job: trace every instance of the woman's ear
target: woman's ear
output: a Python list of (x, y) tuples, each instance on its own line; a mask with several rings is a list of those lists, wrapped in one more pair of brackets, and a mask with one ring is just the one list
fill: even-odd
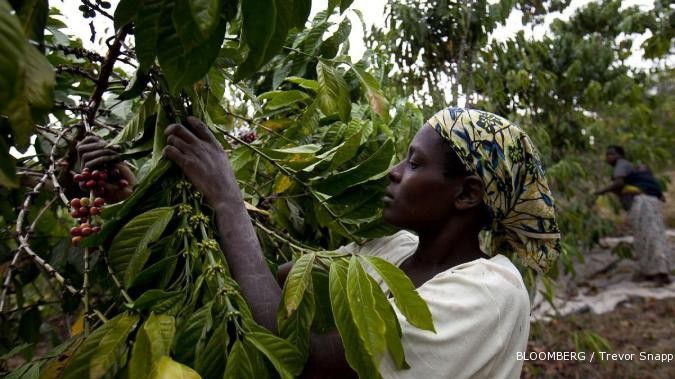
[(482, 180), (476, 175), (465, 176), (461, 185), (461, 191), (455, 199), (455, 208), (459, 210), (467, 210), (477, 206), (482, 202), (484, 189)]

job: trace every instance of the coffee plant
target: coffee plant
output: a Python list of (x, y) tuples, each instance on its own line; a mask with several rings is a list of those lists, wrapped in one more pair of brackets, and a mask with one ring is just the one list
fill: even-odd
[[(400, 100), (389, 102), (379, 84), (383, 74), (345, 56), (352, 24), (346, 16), (351, 0), (328, 1), (328, 7), (309, 20), (311, 0), (121, 0), (115, 7), (108, 1), (81, 0), (82, 17), (91, 21), (92, 42), (97, 36), (109, 47), (105, 57), (83, 48), (80, 40), (64, 33), (58, 10), (46, 0), (0, 0), (0, 155), (0, 191), (2, 195), (0, 262), (5, 262), (0, 301), (2, 368), (7, 377), (251, 378), (300, 376), (308, 356), (311, 333), (340, 332), (350, 366), (362, 377), (378, 377), (379, 360), (388, 353), (399, 367), (406, 367), (398, 318), (375, 278), (385, 281), (400, 312), (416, 327), (433, 331), (431, 314), (407, 277), (396, 267), (380, 259), (334, 251), (341, 245), (390, 234), (392, 230), (380, 221), (380, 201), (390, 165), (403, 154), (423, 116), (413, 104)], [(228, 153), (271, 270), (288, 261), (295, 261), (283, 288), (275, 334), (257, 324), (229, 271), (219, 245), (213, 211), (175, 167), (161, 156), (166, 125), (184, 121), (189, 114), (202, 118)], [(99, 167), (81, 167), (76, 144), (88, 136), (97, 136), (119, 154), (120, 162)], [(102, 17), (114, 20), (114, 30), (101, 38), (95, 22)], [(120, 171), (134, 170), (138, 183), (130, 183)], [(9, 146), (26, 153), (20, 159), (9, 154)]]

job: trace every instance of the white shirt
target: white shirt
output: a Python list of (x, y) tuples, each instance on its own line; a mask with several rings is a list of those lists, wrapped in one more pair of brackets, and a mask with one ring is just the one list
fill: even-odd
[[(411, 368), (406, 370), (398, 370), (389, 356), (385, 354), (379, 369), (384, 378), (410, 378), (421, 379), (444, 378), (519, 378), (523, 362), (517, 359), (516, 352), (525, 352), (528, 338), (530, 305), (529, 298), (520, 273), (507, 257), (499, 254), (489, 259), (482, 258), (458, 265), (438, 274), (416, 289), (428, 305), (432, 315), (436, 333), (419, 329), (408, 323), (391, 300), (402, 329), (402, 339), (406, 360)], [(416, 250), (419, 238), (408, 231), (400, 231), (394, 235), (372, 240), (359, 247), (353, 244), (341, 247), (340, 251), (377, 256), (398, 266)], [(381, 280), (380, 285), (387, 291)]]

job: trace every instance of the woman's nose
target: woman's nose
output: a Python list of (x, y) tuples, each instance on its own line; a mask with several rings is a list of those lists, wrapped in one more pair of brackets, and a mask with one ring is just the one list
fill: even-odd
[(400, 163), (391, 168), (391, 169), (388, 174), (390, 181), (395, 182), (399, 182), (401, 178), (401, 174), (400, 170), (402, 163), (404, 163), (402, 160)]

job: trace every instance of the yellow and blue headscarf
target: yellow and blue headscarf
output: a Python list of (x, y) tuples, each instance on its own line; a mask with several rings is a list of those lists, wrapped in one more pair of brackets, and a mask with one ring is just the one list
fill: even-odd
[(555, 218), (554, 200), (546, 180), (539, 156), (530, 139), (523, 130), (502, 117), (484, 111), (455, 108), (448, 108), (437, 113), (426, 122), (445, 139), (451, 143), (453, 149), (469, 172), (478, 176), (483, 180), (485, 191), (483, 198), (492, 215), (492, 223), (489, 230), (486, 254), (493, 255), (499, 253), (516, 253), (526, 265), (540, 272), (545, 272), (560, 253), (560, 234)]

